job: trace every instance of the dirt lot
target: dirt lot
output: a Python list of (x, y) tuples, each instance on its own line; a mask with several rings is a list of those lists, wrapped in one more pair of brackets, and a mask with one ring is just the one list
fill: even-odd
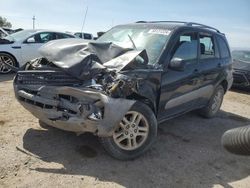
[(212, 119), (204, 119), (200, 117), (193, 112), (176, 119), (171, 120), (160, 125), (158, 139), (151, 150), (141, 157), (133, 161), (124, 162), (118, 161), (108, 156), (98, 142), (97, 138), (88, 134), (82, 135), (77, 137), (75, 134), (58, 130), (52, 128), (48, 130), (39, 127), (37, 119), (30, 115), (14, 98), (11, 79), (13, 75), (4, 76), (0, 75), (0, 187), (114, 187), (188, 187), (192, 188), (199, 187), (235, 187), (250, 188), (250, 157), (244, 157), (233, 155), (227, 152), (221, 147), (220, 142), (221, 135), (228, 129), (245, 125), (250, 124), (250, 95), (246, 93), (233, 92), (231, 91), (226, 94), (222, 109), (216, 118)]

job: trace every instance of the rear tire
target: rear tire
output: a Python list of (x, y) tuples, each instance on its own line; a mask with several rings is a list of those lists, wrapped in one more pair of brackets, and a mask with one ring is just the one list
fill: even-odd
[(153, 143), (156, 139), (157, 135), (157, 121), (155, 116), (152, 110), (146, 105), (140, 102), (136, 102), (131, 108), (125, 115), (123, 119), (119, 125), (116, 129), (111, 137), (100, 137), (99, 139), (105, 150), (113, 157), (120, 160), (130, 160), (135, 158), (141, 155), (148, 150)]
[(209, 101), (207, 106), (199, 110), (200, 115), (206, 118), (211, 118), (215, 116), (220, 109), (221, 105), (223, 101), (224, 94), (225, 92), (223, 86), (219, 85), (215, 90), (212, 96)]
[(12, 66), (17, 67), (18, 65), (14, 57), (13, 56), (6, 53), (0, 53), (0, 74), (7, 74), (12, 72), (13, 71), (9, 68), (3, 63), (2, 62), (3, 60), (6, 64), (7, 63)]

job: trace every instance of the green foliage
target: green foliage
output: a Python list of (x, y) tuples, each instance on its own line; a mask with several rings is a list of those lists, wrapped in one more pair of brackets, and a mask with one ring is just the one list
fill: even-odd
[(0, 16), (0, 27), (6, 27), (11, 28), (12, 26), (13, 25), (9, 22), (8, 21), (6, 18)]

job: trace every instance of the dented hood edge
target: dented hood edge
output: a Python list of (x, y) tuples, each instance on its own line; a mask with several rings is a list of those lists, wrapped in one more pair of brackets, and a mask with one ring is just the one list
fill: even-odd
[(49, 42), (43, 46), (39, 50), (40, 54), (51, 62), (58, 67), (63, 69), (66, 72), (81, 79), (84, 79), (82, 75), (86, 75), (88, 71), (92, 71), (94, 69), (106, 69), (118, 72), (125, 68), (126, 66), (135, 61), (136, 57), (139, 56), (143, 59), (143, 65), (148, 65), (148, 58), (146, 50), (136, 50), (122, 47), (112, 43), (88, 42), (81, 39), (63, 39)]

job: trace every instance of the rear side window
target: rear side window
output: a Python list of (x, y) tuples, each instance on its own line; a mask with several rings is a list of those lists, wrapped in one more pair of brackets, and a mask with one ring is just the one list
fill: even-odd
[(212, 36), (206, 35), (204, 35), (200, 34), (200, 58), (202, 59), (213, 58), (218, 57), (218, 53), (216, 53), (215, 47), (215, 43)]
[(218, 40), (220, 52), (222, 58), (229, 58), (230, 56), (230, 54), (228, 46), (224, 39), (220, 37), (218, 37)]

